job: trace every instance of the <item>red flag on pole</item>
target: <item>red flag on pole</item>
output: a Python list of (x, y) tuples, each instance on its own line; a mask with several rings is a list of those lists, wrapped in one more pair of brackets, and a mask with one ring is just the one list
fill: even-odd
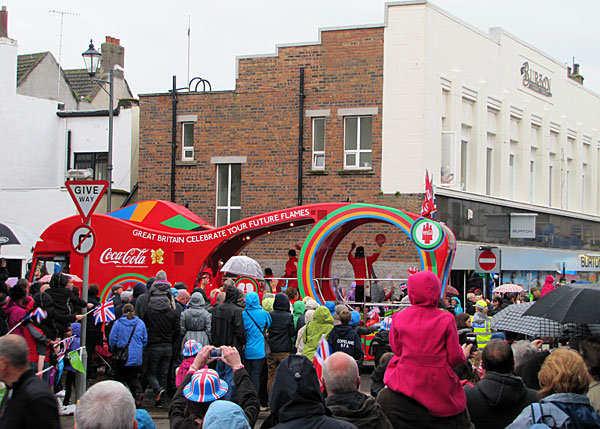
[(426, 169), (425, 188), (425, 197), (422, 205), (421, 214), (424, 217), (431, 219), (436, 220), (436, 208), (435, 195), (432, 180), (429, 175)]

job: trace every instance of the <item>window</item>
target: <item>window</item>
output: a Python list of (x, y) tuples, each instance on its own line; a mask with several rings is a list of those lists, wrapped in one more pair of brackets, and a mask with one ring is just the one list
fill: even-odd
[(553, 172), (554, 156), (551, 155), (550, 157), (549, 174), (548, 181), (549, 187), (548, 200), (548, 204), (551, 208), (553, 201)]
[(585, 210), (586, 188), (586, 184), (587, 185), (586, 181), (587, 165), (585, 162), (582, 166), (581, 187), (581, 211), (584, 212)]
[(367, 169), (372, 167), (372, 116), (366, 116), (364, 117), (345, 117), (344, 122), (344, 169), (360, 168)]
[(530, 164), (530, 203), (534, 203), (534, 198), (535, 178), (535, 161), (531, 159)]
[(313, 118), (312, 123), (312, 154), (312, 170), (321, 170), (325, 168), (325, 118)]
[(492, 149), (488, 147), (486, 153), (486, 195), (491, 195), (492, 188), (493, 166), (493, 149)]
[(460, 190), (467, 190), (468, 157), (468, 145), (470, 134), (471, 127), (463, 125), (461, 132), (461, 148), (460, 171)]
[(455, 141), (456, 137), (454, 132), (442, 132), (441, 151), (441, 185), (455, 185), (455, 171), (456, 167), (455, 160), (455, 152), (456, 154)]
[(190, 122), (191, 123), (183, 123), (182, 137), (182, 160), (186, 161), (190, 161), (194, 159), (194, 123)]
[(241, 164), (217, 164), (217, 183), (216, 187), (217, 191), (216, 204), (216, 226), (220, 227), (241, 219)]
[(92, 152), (88, 153), (74, 153), (74, 169), (85, 169), (92, 168), (94, 180), (107, 180), (108, 174), (107, 175), (108, 163), (108, 152)]
[(510, 153), (509, 158), (509, 195), (510, 199), (514, 199), (514, 194), (515, 172), (515, 155)]

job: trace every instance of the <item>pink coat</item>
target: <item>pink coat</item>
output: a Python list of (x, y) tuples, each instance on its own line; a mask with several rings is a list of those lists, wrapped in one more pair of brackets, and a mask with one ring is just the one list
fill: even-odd
[(176, 381), (175, 383), (176, 387), (179, 387), (186, 375), (190, 367), (193, 364), (195, 357), (193, 356), (185, 358), (184, 358), (176, 373)]
[(553, 276), (549, 275), (547, 275), (545, 279), (545, 282), (542, 288), (540, 296), (543, 296), (555, 289), (554, 280), (555, 280)]
[(440, 417), (454, 416), (464, 411), (466, 407), (466, 398), (458, 378), (451, 369), (465, 363), (465, 357), (459, 343), (455, 319), (451, 314), (437, 308), (441, 294), (441, 282), (431, 271), (423, 271), (408, 277), (408, 294), (412, 306), (393, 315), (392, 324), (389, 337), (391, 348), (395, 355), (391, 360), (385, 373), (384, 380), (386, 387), (404, 394), (425, 406), (432, 415)]

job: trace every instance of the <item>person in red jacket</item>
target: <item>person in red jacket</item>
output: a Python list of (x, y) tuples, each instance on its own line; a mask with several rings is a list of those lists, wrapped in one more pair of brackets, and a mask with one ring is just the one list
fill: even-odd
[(458, 378), (452, 369), (464, 363), (470, 354), (471, 345), (460, 346), (454, 317), (450, 313), (437, 308), (441, 294), (441, 281), (432, 271), (423, 271), (408, 277), (408, 294), (411, 303), (410, 307), (393, 315), (392, 324), (389, 336), (390, 345), (394, 355), (388, 365), (383, 381), (387, 387), (380, 392), (377, 399), (394, 427), (469, 427), (470, 418), (466, 408), (465, 394)]
[[(362, 302), (364, 299), (364, 280), (357, 280), (362, 279), (370, 278), (373, 271), (373, 264), (379, 257), (383, 249), (383, 244), (378, 244), (378, 248), (377, 251), (365, 259), (364, 247), (360, 246), (356, 247), (356, 243), (352, 242), (351, 248), (347, 256), (348, 260), (353, 267), (354, 275), (356, 280), (355, 297), (355, 302)], [(353, 256), (352, 252), (355, 248), (357, 250)], [(368, 273), (366, 272), (368, 267)]]
[[(297, 279), (297, 271), (298, 259), (296, 255), (296, 251), (293, 249), (288, 250), (288, 256), (289, 258), (285, 266), (285, 272), (283, 277), (285, 278), (294, 279), (292, 280), (286, 280), (284, 288), (291, 287), (298, 288)], [(281, 282), (279, 282), (276, 288), (277, 292), (278, 293), (282, 291)]]
[(542, 288), (540, 297), (541, 296), (542, 297), (548, 293), (555, 289), (554, 281), (555, 281), (554, 277), (550, 275), (546, 275), (545, 282)]

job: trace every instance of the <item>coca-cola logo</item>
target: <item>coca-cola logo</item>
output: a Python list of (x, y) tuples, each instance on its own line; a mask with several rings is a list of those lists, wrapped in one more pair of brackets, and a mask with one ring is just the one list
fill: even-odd
[(100, 262), (104, 264), (133, 265), (146, 265), (146, 259), (149, 249), (132, 248), (125, 251), (115, 251), (111, 248), (107, 248), (102, 253), (100, 257)]

